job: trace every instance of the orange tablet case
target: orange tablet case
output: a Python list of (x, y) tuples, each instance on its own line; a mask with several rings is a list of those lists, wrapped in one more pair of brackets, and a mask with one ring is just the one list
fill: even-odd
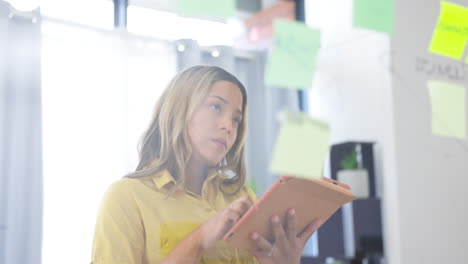
[(323, 223), (344, 204), (356, 199), (348, 186), (337, 181), (326, 178), (317, 180), (305, 179), (285, 176), (281, 176), (267, 191), (243, 216), (226, 234), (224, 239), (227, 243), (236, 248), (253, 249), (256, 247), (254, 243), (248, 236), (255, 231), (266, 238), (270, 241), (274, 241), (270, 220), (272, 215), (277, 214), (280, 218), (282, 223), (284, 223), (287, 211), (291, 208), (295, 208), (296, 212), (296, 216), (297, 232), (301, 232), (310, 222), (316, 218), (320, 218)]

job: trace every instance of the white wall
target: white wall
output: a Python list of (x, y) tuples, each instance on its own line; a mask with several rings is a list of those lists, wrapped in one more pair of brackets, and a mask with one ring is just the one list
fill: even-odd
[[(458, 84), (468, 87), (467, 65), (459, 61), (426, 52), (439, 15), (439, 1), (417, 0), (410, 1), (398, 0), (396, 4), (396, 33), (392, 41), (392, 48), (394, 52), (393, 61), (395, 72), (393, 79), (393, 87), (397, 158), (399, 210), (401, 263), (468, 263), (468, 211), (466, 189), (468, 185), (468, 140), (458, 141), (454, 139), (431, 135), (431, 108), (427, 85), (427, 80), (440, 80)], [(452, 80), (443, 74), (427, 74), (416, 70), (416, 59), (422, 57), (439, 65), (455, 67), (464, 72), (464, 76), (458, 80)], [(468, 6), (467, 0), (450, 0), (452, 2)]]

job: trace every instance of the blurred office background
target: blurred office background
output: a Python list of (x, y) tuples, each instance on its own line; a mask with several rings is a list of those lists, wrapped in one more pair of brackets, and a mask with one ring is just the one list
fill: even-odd
[[(52, 0), (28, 1), (0, 0), (0, 263), (11, 264), (89, 263), (95, 220), (101, 198), (108, 186), (136, 168), (138, 140), (150, 120), (155, 102), (174, 73), (193, 65), (204, 64), (221, 66), (238, 77), (246, 86), (249, 98), (247, 154), (249, 182), (259, 197), (278, 177), (268, 170), (279, 125), (279, 113), (285, 109), (303, 111), (330, 124), (332, 151), (324, 164), (324, 176), (336, 178), (341, 151), (360, 149), (362, 166), (368, 172), (368, 193), (337, 212), (309, 242), (304, 251), (302, 263), (389, 263), (393, 264), (436, 263), (464, 263), (468, 261), (468, 217), (466, 189), (468, 182), (468, 143), (466, 139), (431, 135), (431, 105), (426, 82), (433, 80), (450, 82), (464, 87), (468, 86), (468, 63), (427, 52), (442, 2), (434, 0), (390, 0), (394, 25), (390, 33), (353, 26), (356, 4), (364, 1), (314, 0), (236, 0), (234, 15), (221, 18), (180, 15), (173, 0)], [(273, 38), (272, 21), (277, 18), (300, 21), (322, 33), (312, 85), (305, 90), (286, 89), (265, 84), (264, 77)], [(464, 0), (452, 0), (454, 4), (468, 6)]]

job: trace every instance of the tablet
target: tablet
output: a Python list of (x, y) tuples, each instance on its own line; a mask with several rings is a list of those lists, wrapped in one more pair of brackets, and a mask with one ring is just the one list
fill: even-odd
[(280, 176), (261, 198), (258, 199), (254, 204), (225, 235), (224, 240), (233, 247), (248, 249), (255, 249), (256, 245), (248, 236), (255, 231), (270, 241), (274, 240), (270, 219), (275, 213), (279, 216), (282, 223), (284, 223), (287, 212), (290, 208), (295, 208), (296, 214), (296, 229), (299, 234), (310, 222), (317, 218), (321, 219), (323, 224), (344, 204), (356, 199), (352, 193), (349, 186), (331, 179), (325, 178), (315, 180), (284, 176)]

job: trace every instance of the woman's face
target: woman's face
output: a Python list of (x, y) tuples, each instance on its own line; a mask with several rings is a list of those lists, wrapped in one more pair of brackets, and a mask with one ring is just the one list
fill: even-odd
[(210, 167), (217, 165), (226, 155), (236, 140), (238, 128), (241, 124), (243, 115), (242, 112), (242, 94), (240, 88), (236, 85), (227, 81), (217, 81), (212, 86), (207, 96), (195, 110), (191, 119), (188, 130), (190, 141), (193, 151), (193, 158), (206, 163)]

